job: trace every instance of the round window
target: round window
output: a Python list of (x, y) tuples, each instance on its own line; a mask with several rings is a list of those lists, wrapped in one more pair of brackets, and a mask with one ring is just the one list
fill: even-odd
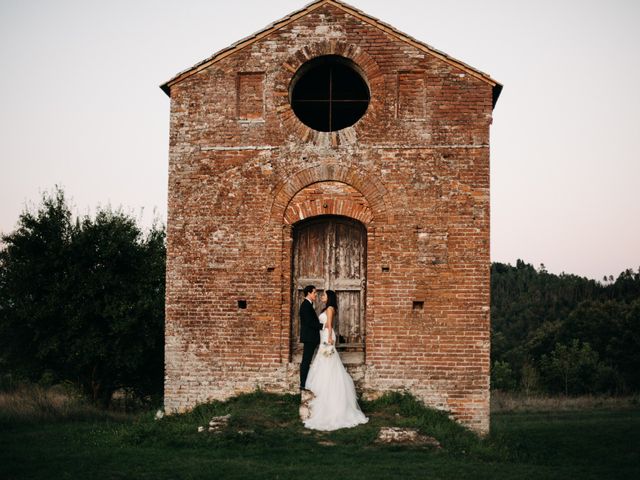
[(297, 117), (306, 125), (315, 130), (326, 132), (338, 131), (354, 124), (364, 115), (368, 107), (370, 99), (370, 91), (362, 73), (358, 66), (350, 60), (339, 56), (330, 55), (318, 57), (303, 64), (294, 76), (290, 86), (289, 95), (291, 106)]

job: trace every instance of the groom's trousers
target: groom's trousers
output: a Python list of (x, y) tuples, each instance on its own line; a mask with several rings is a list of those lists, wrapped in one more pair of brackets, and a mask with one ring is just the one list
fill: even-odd
[(300, 365), (300, 387), (301, 389), (305, 388), (306, 381), (313, 356), (315, 350), (318, 346), (318, 343), (303, 342), (304, 347), (301, 364)]

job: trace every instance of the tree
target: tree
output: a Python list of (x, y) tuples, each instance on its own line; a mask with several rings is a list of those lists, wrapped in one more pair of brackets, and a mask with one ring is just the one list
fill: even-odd
[(533, 364), (530, 359), (527, 359), (522, 367), (521, 374), (521, 385), (522, 389), (527, 396), (538, 389), (540, 380), (538, 371)]
[(491, 371), (491, 388), (506, 391), (513, 390), (515, 387), (515, 381), (511, 367), (508, 362), (497, 361), (493, 363)]
[(164, 302), (164, 230), (154, 229), (145, 239), (133, 219), (121, 213), (101, 210), (94, 219), (87, 217), (78, 222), (73, 234), (70, 263), (70, 277), (76, 287), (70, 294), (70, 305), (74, 306), (67, 316), (70, 331), (75, 333), (69, 336), (66, 364), (73, 365), (73, 371), (94, 399), (107, 404), (116, 388), (130, 388), (140, 395), (151, 392), (160, 393), (163, 384)]
[(556, 391), (563, 390), (565, 395), (588, 392), (592, 390), (597, 372), (600, 366), (597, 352), (591, 349), (589, 343), (583, 343), (575, 339), (568, 345), (558, 343), (549, 355), (542, 355), (541, 364), (545, 379), (551, 389)]
[(16, 232), (1, 237), (4, 245), (0, 253), (0, 349), (6, 363), (13, 366), (14, 372), (35, 380), (49, 368), (58, 371), (61, 367), (61, 353), (65, 348), (59, 333), (64, 332), (66, 308), (64, 300), (68, 290), (68, 260), (72, 233), (71, 214), (62, 191), (57, 188), (52, 196), (43, 195), (41, 207), (33, 213), (26, 210), (21, 214)]
[(145, 236), (131, 217), (121, 212), (101, 208), (93, 218), (86, 216), (73, 222), (62, 191), (57, 189), (52, 196), (45, 195), (37, 214), (25, 212), (20, 216), (18, 230), (3, 238), (5, 245), (0, 254), (0, 345), (5, 353), (7, 363), (35, 381), (46, 372), (52, 372), (55, 378), (73, 380), (97, 402), (107, 406), (113, 392), (120, 388), (130, 389), (139, 395), (159, 394), (162, 390), (163, 378), (165, 235), (164, 228), (154, 225)]

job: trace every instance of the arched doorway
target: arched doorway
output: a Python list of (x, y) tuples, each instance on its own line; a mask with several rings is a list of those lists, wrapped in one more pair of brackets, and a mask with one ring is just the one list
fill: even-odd
[[(297, 223), (293, 230), (292, 281), (292, 313), (291, 317), (292, 349), (295, 361), (303, 348), (299, 341), (299, 307), (303, 299), (302, 290), (306, 285), (313, 284), (321, 294), (326, 288), (336, 291), (339, 306), (336, 327), (339, 338), (337, 347), (345, 363), (364, 363), (365, 327), (366, 257), (367, 241), (367, 233), (363, 223), (346, 217), (328, 215), (316, 217)], [(319, 301), (316, 306), (317, 312), (322, 309)]]

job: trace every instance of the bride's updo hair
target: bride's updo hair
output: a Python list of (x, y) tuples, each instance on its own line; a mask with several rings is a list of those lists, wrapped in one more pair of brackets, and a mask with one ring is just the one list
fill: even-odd
[(327, 296), (327, 301), (323, 311), (327, 309), (328, 307), (332, 306), (337, 314), (338, 307), (337, 304), (337, 296), (334, 290), (326, 290), (325, 293)]

